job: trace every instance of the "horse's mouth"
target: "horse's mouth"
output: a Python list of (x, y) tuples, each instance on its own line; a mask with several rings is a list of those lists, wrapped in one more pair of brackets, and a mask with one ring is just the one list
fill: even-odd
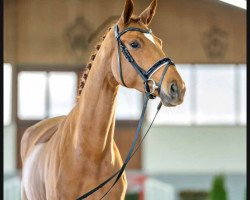
[(176, 99), (171, 97), (172, 96), (167, 95), (165, 92), (161, 91), (160, 94), (160, 98), (163, 105), (167, 107), (173, 107), (179, 105), (181, 102), (180, 103), (175, 101), (177, 100)]
[(173, 107), (177, 105), (173, 105), (170, 103), (166, 103), (162, 102), (163, 105), (167, 107)]
[(174, 105), (167, 101), (161, 99), (162, 104), (167, 107), (173, 107), (177, 105)]

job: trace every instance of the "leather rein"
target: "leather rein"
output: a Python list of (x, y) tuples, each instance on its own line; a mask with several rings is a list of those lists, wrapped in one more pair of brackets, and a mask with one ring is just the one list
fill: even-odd
[[(162, 105), (161, 101), (157, 107), (157, 110), (153, 119), (145, 134), (137, 146), (136, 146), (142, 127), (143, 123), (148, 102), (149, 99), (155, 99), (154, 93), (156, 89), (160, 95), (161, 85), (164, 77), (170, 65), (174, 65), (171, 59), (165, 57), (161, 59), (154, 64), (146, 71), (140, 67), (132, 57), (124, 43), (122, 42), (121, 37), (124, 34), (129, 31), (137, 31), (142, 33), (151, 34), (151, 29), (146, 29), (148, 30), (133, 27), (129, 27), (120, 32), (117, 23), (114, 28), (114, 31), (117, 42), (118, 52), (118, 69), (121, 81), (124, 86), (127, 87), (123, 78), (120, 54), (121, 56), (121, 51), (122, 52), (127, 61), (128, 61), (141, 77), (144, 83), (145, 91), (143, 107), (142, 112), (140, 117), (135, 135), (125, 161), (120, 169), (114, 174), (109, 178), (103, 182), (98, 186), (76, 199), (79, 200), (85, 199), (89, 196), (100, 189), (114, 178), (116, 177), (115, 181), (105, 194), (100, 198), (100, 200), (104, 198), (108, 194), (118, 181), (122, 175), (128, 163), (133, 156), (136, 152), (145, 138), (151, 127)], [(155, 72), (163, 66), (165, 66), (164, 70), (161, 76), (159, 83), (156, 83), (151, 77)], [(150, 89), (149, 83), (152, 82), (152, 89)]]

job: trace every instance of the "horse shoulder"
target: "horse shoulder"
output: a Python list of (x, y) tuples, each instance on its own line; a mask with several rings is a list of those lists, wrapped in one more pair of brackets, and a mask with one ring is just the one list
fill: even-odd
[(36, 145), (41, 143), (45, 143), (49, 141), (56, 131), (59, 125), (65, 118), (65, 116), (61, 116), (59, 117), (51, 118), (43, 120), (26, 129), (21, 140), (21, 156), (23, 161), (24, 161), (29, 151)]

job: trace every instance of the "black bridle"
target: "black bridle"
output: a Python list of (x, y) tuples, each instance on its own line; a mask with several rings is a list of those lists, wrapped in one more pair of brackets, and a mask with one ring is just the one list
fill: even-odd
[[(174, 65), (170, 58), (163, 58), (158, 61), (146, 71), (139, 66), (129, 52), (127, 48), (121, 39), (122, 35), (129, 31), (138, 31), (138, 32), (151, 34), (151, 29), (146, 30), (138, 28), (132, 27), (127, 28), (119, 33), (119, 29), (117, 23), (114, 28), (115, 36), (117, 40), (118, 54), (118, 69), (120, 76), (121, 81), (123, 85), (127, 87), (123, 78), (121, 62), (120, 54), (122, 52), (126, 59), (134, 68), (143, 80), (145, 89), (144, 104), (135, 135), (128, 154), (125, 161), (122, 166), (120, 170), (119, 170), (109, 178), (100, 184), (100, 185), (81, 196), (76, 200), (81, 200), (86, 198), (101, 188), (105, 185), (115, 177), (116, 177), (115, 181), (109, 189), (100, 199), (100, 200), (104, 198), (108, 194), (118, 181), (122, 175), (128, 163), (140, 146), (150, 129), (162, 105), (161, 101), (157, 107), (157, 111), (150, 125), (145, 134), (137, 146), (136, 145), (141, 131), (147, 105), (149, 99), (154, 99), (155, 97), (154, 93), (156, 89), (160, 95), (161, 85), (164, 77), (170, 65)], [(159, 83), (157, 83), (152, 79), (150, 79), (153, 74), (159, 69), (164, 66), (165, 67), (161, 76)], [(152, 82), (152, 90), (150, 90), (149, 82)]]
[[(170, 58), (163, 58), (158, 61), (146, 71), (139, 66), (129, 52), (127, 48), (123, 42), (122, 43), (121, 36), (124, 34), (129, 31), (135, 31), (143, 33), (151, 34), (152, 33), (151, 29), (146, 29), (148, 30), (132, 27), (126, 28), (126, 29), (119, 33), (119, 29), (117, 23), (114, 28), (115, 36), (117, 40), (118, 56), (118, 69), (120, 76), (121, 81), (123, 85), (127, 87), (123, 78), (121, 62), (120, 54), (122, 52), (126, 59), (134, 68), (143, 80), (146, 94), (147, 93), (149, 93), (149, 98), (151, 98), (152, 99), (156, 97), (152, 94), (156, 91), (154, 90), (157, 89), (159, 94), (160, 94), (161, 85), (166, 72), (169, 66), (174, 64)], [(164, 66), (165, 65), (166, 65), (161, 77), (160, 82), (158, 83), (154, 83), (156, 82), (152, 79), (149, 78), (159, 69)], [(152, 90), (151, 91), (148, 83), (151, 81), (153, 86)]]

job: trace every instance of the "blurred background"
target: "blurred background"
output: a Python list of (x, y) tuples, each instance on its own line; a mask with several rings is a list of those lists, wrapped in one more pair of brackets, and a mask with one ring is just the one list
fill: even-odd
[[(157, 12), (150, 26), (155, 34), (163, 40), (163, 48), (166, 53), (176, 64), (178, 70), (185, 81), (187, 90), (184, 103), (176, 108), (162, 108), (149, 134), (138, 152), (131, 161), (126, 171), (128, 180), (127, 200), (208, 200), (246, 200), (246, 6), (246, 0), (236, 1), (239, 5), (232, 5), (219, 0), (158, 0)], [(4, 0), (4, 187), (4, 200), (20, 199), (20, 185), (22, 165), (20, 158), (20, 140), (25, 129), (42, 119), (67, 114), (75, 103), (78, 84), (81, 73), (96, 43), (107, 28), (118, 20), (124, 5), (124, 0), (69, 0), (65, 1), (53, 0), (34, 1), (30, 0)], [(142, 107), (142, 94), (136, 91), (120, 87), (118, 98), (118, 103), (115, 139), (123, 158), (126, 156), (135, 131)], [(149, 125), (155, 112), (159, 99), (155, 99), (148, 107), (144, 129)], [(139, 14), (150, 4), (150, 0), (134, 0), (135, 6), (135, 13)]]

